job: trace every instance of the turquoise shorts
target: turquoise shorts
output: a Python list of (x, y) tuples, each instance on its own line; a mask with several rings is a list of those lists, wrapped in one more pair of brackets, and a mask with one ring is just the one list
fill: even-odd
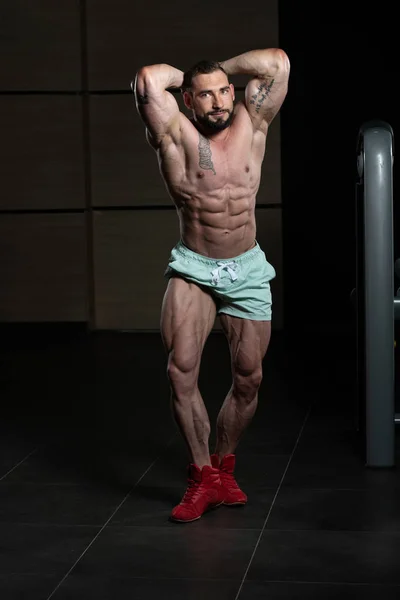
[(218, 314), (222, 313), (245, 319), (270, 321), (272, 314), (272, 299), (269, 281), (276, 276), (275, 268), (266, 260), (265, 254), (261, 249), (258, 243), (250, 250), (238, 256), (227, 259), (212, 259), (196, 253), (191, 250), (180, 241), (172, 250), (168, 266), (165, 272), (166, 277), (180, 276), (189, 282), (193, 282), (206, 289), (210, 292), (216, 303)]

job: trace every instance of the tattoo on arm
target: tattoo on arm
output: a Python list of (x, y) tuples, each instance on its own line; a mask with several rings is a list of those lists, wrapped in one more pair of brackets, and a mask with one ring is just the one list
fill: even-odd
[(269, 95), (274, 83), (274, 79), (272, 79), (269, 84), (266, 80), (261, 84), (259, 86), (256, 93), (251, 97), (250, 104), (255, 105), (255, 109), (258, 114), (261, 108), (261, 107), (265, 100)]
[(139, 105), (145, 105), (149, 103), (149, 99), (147, 94), (143, 95), (137, 94), (137, 101)]
[(212, 157), (210, 145), (210, 141), (206, 138), (199, 134), (199, 142), (198, 146), (199, 154), (199, 165), (201, 169), (208, 170), (212, 170), (215, 176), (216, 174), (212, 160)]

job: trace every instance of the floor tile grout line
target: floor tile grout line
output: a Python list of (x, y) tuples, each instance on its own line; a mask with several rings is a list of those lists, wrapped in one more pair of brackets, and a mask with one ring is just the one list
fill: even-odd
[[(295, 579), (291, 580), (283, 579), (253, 579), (252, 583), (284, 584), (287, 585), (305, 586), (309, 585), (322, 586), (353, 587), (364, 587), (381, 589), (392, 588), (400, 588), (400, 583), (383, 583), (359, 581), (351, 581), (309, 580), (299, 580)], [(208, 582), (212, 583), (219, 582), (233, 582), (237, 580), (226, 577), (224, 578), (174, 577), (161, 577), (137, 576), (128, 577), (129, 581), (173, 581)], [(8, 573), (0, 573), (0, 579), (5, 579), (11, 576), (22, 577), (20, 576), (37, 577), (46, 577), (50, 578), (54, 577), (54, 573), (23, 572), (17, 571)], [(120, 578), (117, 576), (111, 576), (111, 579), (116, 578)]]
[(292, 451), (283, 474), (281, 478), (262, 527), (253, 551), (239, 587), (235, 600), (238, 600), (248, 573), (260, 542), (268, 520), (276, 500), (278, 494), (281, 488), (284, 479), (293, 457), (300, 440), (302, 434), (309, 417), (313, 404), (311, 403), (305, 417), (299, 433)]
[[(400, 529), (393, 530), (375, 529), (310, 529), (308, 528), (296, 529), (273, 528), (267, 530), (274, 533), (303, 533), (312, 534), (312, 533), (337, 535), (344, 534), (359, 534), (365, 536), (369, 535), (382, 537), (385, 536), (400, 538)], [(6, 522), (0, 522), (0, 528), (8, 525), (35, 528), (62, 528), (75, 529), (104, 527), (98, 524), (88, 523), (83, 524), (59, 523), (20, 521), (8, 521)], [(119, 524), (109, 525), (113, 529), (118, 530), (122, 529), (127, 530), (134, 530), (158, 532), (165, 532), (165, 526), (133, 525)], [(258, 527), (224, 527), (218, 530), (225, 532), (229, 531), (236, 532), (254, 532), (259, 531)], [(0, 571), (0, 578), (2, 573)]]
[(1, 477), (0, 478), (0, 483), (4, 479), (17, 468), (22, 464), (32, 455), (36, 452), (38, 451), (39, 447), (38, 447), (33, 450), (24, 458), (15, 465), (6, 473)]
[[(46, 600), (50, 600), (61, 586), (76, 566), (107, 526), (114, 516), (125, 502), (136, 487), (145, 476), (163, 455), (164, 454), (160, 453), (138, 479), (123, 499), (115, 509), (88, 545), (67, 572), (62, 578), (54, 589), (50, 594)], [(175, 432), (165, 446), (164, 451), (172, 444), (177, 435)]]

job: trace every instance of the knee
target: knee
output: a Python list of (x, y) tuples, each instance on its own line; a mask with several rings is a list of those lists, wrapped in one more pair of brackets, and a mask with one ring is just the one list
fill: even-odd
[(247, 402), (253, 401), (260, 387), (263, 378), (262, 367), (260, 366), (250, 370), (237, 370), (234, 375), (233, 380), (235, 395)]
[(171, 353), (168, 358), (167, 369), (167, 376), (173, 391), (177, 394), (181, 394), (189, 390), (193, 390), (193, 387), (197, 384), (198, 368), (196, 361), (187, 356), (179, 356), (175, 353)]

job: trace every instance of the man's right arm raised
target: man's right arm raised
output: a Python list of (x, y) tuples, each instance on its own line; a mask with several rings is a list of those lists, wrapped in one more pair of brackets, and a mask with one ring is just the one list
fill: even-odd
[(163, 141), (172, 141), (178, 144), (180, 139), (180, 112), (178, 104), (172, 93), (168, 92), (167, 88), (180, 88), (183, 83), (183, 72), (167, 64), (158, 64), (143, 67), (137, 72), (133, 88), (137, 109), (147, 128), (147, 136), (150, 143), (155, 149), (159, 148)]

